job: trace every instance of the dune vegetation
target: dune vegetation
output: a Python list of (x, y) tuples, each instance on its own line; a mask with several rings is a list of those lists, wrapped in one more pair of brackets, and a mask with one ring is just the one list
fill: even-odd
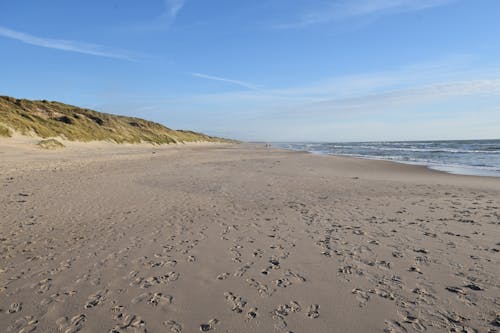
[(51, 150), (62, 148), (66, 147), (62, 143), (55, 139), (43, 139), (45, 140), (41, 140), (37, 145), (41, 148)]
[(157, 123), (138, 118), (109, 114), (52, 101), (34, 101), (23, 99), (18, 99), (6, 96), (0, 96), (0, 136), (8, 137), (12, 135), (12, 131), (25, 135), (38, 136), (42, 138), (52, 138), (57, 137), (72, 141), (107, 141), (117, 143), (140, 143), (163, 144), (193, 142), (226, 142), (227, 140), (190, 131), (180, 130), (174, 130)]
[(10, 129), (0, 124), (0, 137), (11, 137), (12, 135), (12, 133)]

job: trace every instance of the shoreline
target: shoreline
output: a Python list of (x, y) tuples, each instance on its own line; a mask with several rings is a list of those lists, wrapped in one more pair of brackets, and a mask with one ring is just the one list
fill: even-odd
[(17, 135), (11, 138), (0, 138), (0, 156), (3, 160), (3, 166), (0, 162), (0, 170), (11, 162), (17, 170), (27, 170), (36, 166), (40, 167), (59, 164), (78, 165), (82, 164), (73, 162), (78, 161), (83, 163), (88, 162), (111, 160), (148, 158), (150, 154), (162, 153), (177, 153), (183, 149), (217, 146), (224, 147), (246, 147), (263, 149), (267, 151), (277, 151), (304, 154), (321, 157), (328, 157), (342, 160), (363, 161), (369, 164), (384, 166), (394, 166), (427, 172), (450, 176), (500, 180), (500, 177), (485, 175), (463, 174), (449, 172), (432, 168), (426, 165), (417, 164), (391, 160), (335, 154), (313, 152), (304, 150), (290, 149), (279, 147), (264, 148), (263, 144), (257, 143), (191, 142), (171, 144), (155, 145), (148, 143), (133, 144), (125, 143), (121, 144), (103, 141), (82, 142), (76, 141), (61, 140), (67, 147), (53, 150), (39, 148), (35, 145), (41, 138), (21, 135)]
[(408, 163), (397, 161), (384, 159), (380, 159), (365, 157), (361, 157), (345, 155), (337, 154), (319, 153), (303, 150), (297, 150), (275, 147), (270, 149), (272, 149), (296, 153), (303, 153), (308, 154), (312, 156), (340, 158), (340, 159), (364, 161), (370, 163), (370, 162), (381, 163), (386, 163), (392, 165), (403, 167), (403, 168), (408, 167), (410, 171), (410, 169), (419, 170), (431, 174), (435, 173), (433, 174), (452, 176), (470, 178), (489, 179), (500, 180), (500, 176), (483, 175), (454, 173), (432, 168), (426, 165), (418, 164)]
[[(23, 150), (29, 154), (31, 153), (39, 156), (44, 154), (57, 156), (58, 155), (64, 155), (70, 152), (77, 153), (86, 153), (90, 157), (97, 152), (106, 153), (104, 152), (114, 153), (114, 158), (118, 154), (133, 156), (132, 154), (143, 153), (149, 149), (154, 150), (159, 150), (176, 148), (193, 146), (218, 145), (254, 145), (259, 146), (265, 143), (247, 143), (243, 142), (239, 143), (217, 142), (193, 142), (177, 143), (157, 145), (149, 143), (140, 143), (136, 144), (126, 143), (116, 143), (104, 141), (96, 141), (86, 142), (72, 141), (56, 138), (67, 147), (60, 149), (53, 150), (41, 149), (35, 144), (44, 138), (33, 136), (27, 136), (15, 133), (11, 138), (0, 138), (0, 156), (9, 158), (9, 153), (12, 153), (12, 148)], [(458, 176), (463, 176), (499, 179), (500, 175), (481, 174), (473, 173), (463, 173), (444, 170), (430, 165), (366, 156), (357, 156), (338, 154), (311, 151), (274, 146), (270, 148), (280, 150), (295, 152), (303, 152), (319, 156), (334, 156), (336, 157), (358, 159), (368, 161), (377, 161), (393, 163), (401, 165), (421, 167), (429, 171)], [(467, 142), (471, 140), (449, 140), (449, 142)], [(408, 141), (409, 143), (414, 142), (433, 142), (431, 141)], [(490, 140), (481, 140), (484, 141), (492, 141)]]
[(330, 153), (324, 152), (310, 151), (302, 149), (285, 148), (276, 146), (275, 148), (293, 151), (301, 151), (316, 155), (323, 155), (334, 156), (367, 160), (372, 161), (383, 161), (406, 165), (421, 166), (433, 171), (443, 172), (447, 174), (469, 176), (485, 177), (500, 178), (500, 169), (497, 171), (484, 171), (481, 174), (481, 168), (465, 165), (446, 165), (446, 164), (434, 166), (430, 164), (421, 163), (409, 161), (397, 160), (380, 157), (372, 156), (341, 154)]
[(40, 138), (21, 135), (6, 143), (0, 139), (0, 156), (3, 160), (0, 164), (0, 174), (6, 174), (23, 172), (31, 170), (40, 170), (63, 167), (81, 167), (86, 164), (106, 161), (133, 160), (149, 159), (156, 154), (162, 154), (171, 155), (180, 153), (185, 150), (197, 149), (201, 150), (211, 147), (241, 147), (262, 149), (268, 151), (302, 154), (324, 158), (331, 158), (338, 161), (362, 161), (366, 170), (371, 166), (376, 166), (379, 171), (389, 170), (415, 172), (423, 176), (428, 175), (443, 175), (452, 177), (477, 179), (481, 181), (490, 179), (494, 181), (500, 180), (500, 177), (452, 173), (431, 168), (425, 165), (414, 164), (382, 159), (375, 159), (351, 156), (321, 153), (277, 147), (265, 148), (261, 143), (236, 143), (194, 142), (158, 145), (153, 145), (148, 143), (136, 144), (120, 144), (101, 141), (86, 142), (70, 141), (64, 140), (65, 148), (54, 150), (41, 149), (35, 144)]

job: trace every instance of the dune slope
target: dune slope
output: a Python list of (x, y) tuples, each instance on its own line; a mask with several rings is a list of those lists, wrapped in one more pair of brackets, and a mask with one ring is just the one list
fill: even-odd
[(157, 123), (138, 118), (109, 114), (52, 101), (34, 101), (23, 99), (18, 99), (6, 96), (0, 96), (0, 136), (9, 137), (15, 131), (25, 135), (35, 135), (43, 138), (62, 137), (71, 141), (109, 141), (119, 143), (137, 143), (144, 142), (156, 144), (165, 144), (201, 141), (208, 142), (226, 141), (226, 140), (190, 131), (178, 130), (173, 130)]

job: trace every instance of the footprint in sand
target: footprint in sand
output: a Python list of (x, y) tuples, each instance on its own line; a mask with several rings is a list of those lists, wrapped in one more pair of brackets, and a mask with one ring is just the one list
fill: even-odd
[(29, 333), (34, 332), (37, 328), (38, 320), (31, 316), (25, 316), (27, 317), (22, 317), (16, 320), (14, 324), (13, 324), (6, 328), (8, 332), (15, 331), (19, 333)]
[(251, 268), (251, 265), (253, 265), (253, 263), (248, 263), (246, 264), (238, 269), (237, 269), (233, 275), (236, 277), (241, 277), (245, 274), (247, 270)]
[(64, 295), (68, 296), (72, 296), (78, 293), (77, 292), (76, 290), (67, 290), (63, 292), (64, 294)]
[[(291, 301), (290, 304), (280, 304), (273, 312), (274, 315), (282, 317), (288, 316), (291, 312), (292, 313), (300, 312), (302, 309), (300, 305), (297, 301)], [(319, 305), (318, 308), (319, 310)]]
[(35, 322), (32, 324), (27, 324), (29, 325), (22, 328), (17, 332), (20, 333), (29, 333), (34, 332), (37, 328), (37, 321), (33, 321)]
[(405, 313), (399, 313), (399, 314), (402, 318), (402, 320), (404, 323), (411, 324), (411, 325), (416, 331), (420, 331), (421, 332), (426, 330), (426, 328), (417, 317), (407, 312)]
[(127, 275), (126, 279), (131, 280), (132, 280), (138, 276), (139, 272), (137, 271), (132, 271)]
[(200, 329), (202, 332), (206, 332), (212, 330), (219, 321), (218, 320), (214, 318), (215, 319), (211, 319), (208, 323), (205, 323), (200, 325)]
[(249, 319), (253, 319), (257, 317), (258, 315), (258, 311), (257, 313), (258, 308), (251, 308), (247, 313), (247, 318)]
[(461, 295), (466, 295), (466, 293), (464, 289), (459, 287), (449, 286), (449, 287), (444, 288), (450, 292), (455, 293)]
[(291, 285), (293, 285), (292, 284), (288, 278), (281, 278), (283, 279), (278, 279), (273, 281), (276, 285), (278, 287), (285, 288)]
[(483, 291), (484, 289), (485, 288), (475, 283), (471, 283), (466, 285), (465, 286), (465, 287), (475, 291)]
[(8, 311), (9, 315), (10, 314), (16, 313), (22, 310), (22, 303), (12, 303), (9, 308)]
[(398, 251), (393, 251), (392, 254), (393, 257), (396, 258), (403, 258), (404, 256), (404, 254), (402, 252)]
[(306, 280), (306, 278), (300, 274), (292, 271), (291, 270), (287, 270), (285, 273), (285, 276), (290, 277), (297, 281), (298, 282), (305, 282)]
[(469, 319), (455, 312), (444, 312), (438, 314), (443, 318), (445, 323), (450, 324), (457, 325), (461, 325), (465, 323)]
[(73, 333), (77, 332), (81, 330), (84, 322), (86, 321), (86, 317), (84, 314), (80, 314), (75, 316), (70, 319), (67, 318), (69, 317), (65, 317), (59, 318), (55, 323), (59, 326), (59, 330), (65, 333)]
[(90, 295), (86, 304), (85, 303), (85, 308), (88, 309), (92, 308), (96, 306), (102, 302), (104, 298), (105, 291), (100, 291), (93, 295)]
[(33, 289), (38, 288), (37, 293), (40, 294), (47, 292), (50, 288), (52, 279), (48, 278), (43, 280), (42, 280), (37, 283), (34, 284), (30, 287)]
[(346, 279), (346, 275), (352, 275), (353, 273), (354, 268), (353, 267), (349, 265), (346, 265), (339, 268), (338, 269), (338, 275)]
[(314, 319), (318, 318), (320, 316), (319, 311), (319, 305), (317, 304), (313, 304), (309, 306), (307, 314), (307, 317)]
[(352, 293), (356, 295), (356, 298), (359, 302), (360, 307), (361, 307), (365, 306), (370, 297), (367, 292), (364, 291), (358, 288), (356, 288), (352, 290)]
[(52, 303), (56, 301), (60, 301), (60, 296), (62, 296), (58, 293), (56, 293), (49, 296), (50, 297), (45, 298), (40, 301), (40, 305), (45, 306)]
[(274, 326), (276, 330), (281, 330), (287, 327), (287, 324), (283, 317), (279, 315), (273, 315), (273, 319), (275, 322)]
[(152, 295), (148, 301), (148, 304), (155, 306), (167, 304), (171, 304), (173, 300), (173, 297), (170, 295), (164, 295), (160, 292), (157, 292)]
[(246, 280), (248, 284), (252, 287), (256, 288), (261, 297), (268, 297), (272, 295), (276, 290), (275, 289), (271, 289), (266, 285), (259, 282), (252, 278)]
[(417, 287), (412, 290), (413, 293), (418, 295), (418, 300), (422, 300), (428, 304), (431, 304), (431, 301), (435, 299), (437, 299), (436, 298), (433, 293), (425, 288), (421, 287)]
[(275, 259), (276, 258), (271, 258), (269, 261), (270, 265), (271, 264), (270, 268), (275, 269), (280, 269), (280, 264), (279, 260)]
[(154, 285), (159, 283), (158, 278), (156, 277), (150, 277), (143, 279), (144, 278), (139, 278), (141, 279), (140, 288), (145, 289), (152, 287)]
[(182, 332), (183, 326), (175, 321), (171, 320), (167, 320), (169, 321), (165, 321), (163, 324), (169, 328), (171, 332), (178, 333)]
[(126, 314), (120, 313), (113, 318), (118, 322), (114, 328), (109, 333), (117, 333), (122, 332), (122, 330), (130, 328), (133, 329), (134, 333), (138, 332), (146, 333), (147, 331), (146, 327), (146, 323), (139, 317), (134, 314)]
[(262, 257), (264, 253), (265, 252), (261, 249), (257, 249), (253, 251), (252, 255), (255, 257), (262, 258)]
[(143, 293), (133, 298), (131, 301), (132, 304), (136, 304), (141, 303), (145, 301), (149, 304), (155, 306), (167, 304), (171, 304), (174, 298), (170, 295), (164, 295), (160, 292), (156, 292), (158, 293)]
[(226, 300), (230, 305), (233, 312), (239, 313), (243, 312), (243, 310), (247, 302), (246, 300), (239, 296), (234, 295), (232, 292), (225, 292), (224, 295), (226, 299)]
[(164, 275), (159, 277), (160, 284), (161, 283), (166, 283), (178, 280), (180, 274), (176, 272), (170, 272)]
[(176, 281), (179, 277), (179, 273), (175, 272), (170, 272), (166, 274), (158, 277), (154, 276), (150, 277), (144, 279), (140, 278), (140, 288), (145, 289), (152, 287), (153, 285), (160, 284), (166, 284), (170, 282)]
[(120, 305), (116, 305), (111, 308), (111, 312), (114, 313), (118, 314), (122, 312), (124, 308), (124, 306)]
[(139, 295), (133, 298), (132, 297), (131, 303), (133, 304), (137, 304), (142, 302), (146, 300), (147, 299), (148, 299), (153, 295), (150, 293), (143, 293)]
[[(302, 309), (300, 305), (297, 301), (291, 301), (290, 304), (290, 308), (292, 312), (300, 312)], [(318, 307), (319, 309), (319, 306)]]
[(398, 322), (396, 321), (391, 320), (387, 320), (386, 322), (385, 320), (386, 328), (384, 329), (384, 333), (406, 333), (407, 331), (407, 329)]
[(408, 271), (413, 272), (415, 272), (419, 274), (423, 274), (420, 269), (420, 268), (415, 266), (411, 266), (408, 270)]
[(290, 313), (291, 309), (291, 307), (287, 304), (281, 304), (273, 311), (274, 315), (282, 317), (286, 316)]
[(395, 300), (395, 295), (387, 290), (375, 288), (376, 289), (370, 289), (369, 291), (370, 293), (378, 295), (379, 297), (391, 300)]
[(490, 323), (493, 325), (497, 327), (500, 327), (500, 312), (498, 312), (497, 314), (496, 312), (496, 316), (495, 319)]

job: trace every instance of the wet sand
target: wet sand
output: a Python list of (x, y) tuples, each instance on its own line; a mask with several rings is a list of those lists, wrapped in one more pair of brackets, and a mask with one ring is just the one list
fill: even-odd
[(270, 149), (257, 145), (229, 145), (215, 144), (160, 147), (101, 144), (76, 144), (59, 151), (43, 151), (28, 145), (5, 140), (0, 143), (0, 332), (305, 332), (498, 332), (500, 323), (500, 178), (449, 175), (415, 166)]

